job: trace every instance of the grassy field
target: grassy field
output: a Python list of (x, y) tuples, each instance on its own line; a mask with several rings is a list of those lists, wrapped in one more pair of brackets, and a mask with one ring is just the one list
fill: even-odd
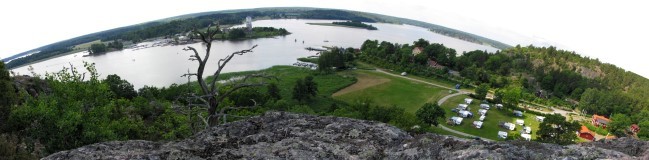
[(447, 90), (429, 85), (416, 82), (401, 78), (388, 75), (374, 71), (362, 70), (356, 70), (347, 72), (357, 76), (359, 82), (364, 82), (368, 84), (358, 83), (342, 90), (338, 93), (334, 93), (334, 98), (340, 100), (350, 103), (366, 99), (370, 100), (375, 104), (387, 106), (395, 105), (399, 107), (403, 107), (407, 112), (414, 113), (425, 103), (428, 102), (436, 103), (437, 100), (448, 94)]
[[(526, 126), (531, 126), (532, 130), (532, 139), (536, 139), (536, 132), (538, 129), (540, 122), (535, 120), (536, 115), (525, 113), (523, 117), (515, 117), (510, 110), (505, 110), (507, 109), (500, 110), (493, 108), (487, 112), (487, 115), (484, 121), (482, 128), (478, 129), (473, 126), (473, 122), (478, 120), (480, 116), (477, 112), (479, 108), (479, 102), (475, 101), (468, 106), (470, 110), (475, 116), (471, 118), (464, 118), (461, 125), (456, 126), (444, 125), (452, 129), (466, 133), (478, 136), (495, 140), (500, 140), (497, 135), (498, 131), (508, 131), (510, 136), (514, 133), (519, 134), (522, 130), (522, 126), (517, 125), (515, 131), (510, 131), (505, 129), (498, 126), (500, 122), (509, 122), (514, 123), (518, 119), (523, 119)], [(442, 104), (442, 108), (446, 111), (446, 115), (447, 119), (454, 116), (457, 116), (457, 113), (451, 111), (451, 109), (456, 108), (458, 104), (464, 103), (464, 99), (469, 96), (463, 95), (459, 95), (451, 98)]]
[[(313, 76), (318, 88), (318, 95), (311, 101), (306, 104), (312, 107), (316, 112), (330, 106), (334, 101), (329, 97), (334, 93), (356, 82), (355, 78), (347, 73), (331, 74), (314, 74), (315, 72), (309, 69), (305, 68), (290, 66), (274, 66), (267, 69), (255, 71), (251, 71), (228, 73), (223, 74), (219, 78), (220, 80), (224, 80), (243, 75), (255, 73), (265, 73), (265, 74), (274, 76), (278, 79), (268, 81), (276, 83), (280, 91), (281, 96), (285, 99), (291, 99), (294, 85), (296, 81), (309, 75)], [(265, 88), (261, 88), (261, 89), (265, 92)]]
[(91, 44), (100, 43), (102, 43), (101, 40), (95, 40), (95, 41), (84, 43), (77, 45), (76, 44), (73, 48), (73, 52), (74, 50), (75, 52), (81, 50), (88, 50), (90, 48)]

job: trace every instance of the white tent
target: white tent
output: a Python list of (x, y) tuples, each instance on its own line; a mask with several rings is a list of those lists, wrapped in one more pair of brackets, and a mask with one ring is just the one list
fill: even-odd
[(528, 141), (532, 140), (531, 139), (531, 135), (529, 134), (521, 134), (521, 137)]
[(466, 118), (467, 117), (471, 117), (473, 114), (471, 112), (463, 110), (464, 111), (460, 111), (458, 112), (460, 116)]
[(524, 125), (524, 120), (518, 119), (515, 121), (517, 125), (522, 125), (520, 126)]
[(503, 131), (499, 131), (498, 133), (498, 137), (503, 138), (501, 139), (506, 139), (508, 134), (508, 133)]
[(496, 108), (498, 109), (502, 109), (503, 107), (503, 105), (501, 104), (496, 104)]
[(483, 116), (480, 116), (479, 120), (481, 121), (485, 121), (483, 120), (487, 117), (485, 115), (481, 115)]
[(483, 123), (484, 122), (478, 121), (474, 121), (473, 124), (476, 128), (481, 128)]
[(483, 109), (490, 109), (490, 106), (487, 104), (480, 104), (480, 107)]
[(514, 129), (515, 131), (515, 124), (511, 123), (508, 123), (508, 122), (503, 125), (508, 129), (513, 131)]
[(480, 115), (486, 115), (487, 111), (488, 110), (483, 109), (479, 109), (478, 112)]
[(401, 74), (402, 76), (406, 76), (408, 74), (406, 72), (402, 72)]
[(531, 127), (527, 126), (523, 128), (523, 132), (526, 132), (524, 133), (530, 134), (531, 132)]
[(540, 122), (544, 122), (542, 121), (546, 118), (545, 117), (541, 116), (536, 116), (536, 120)]
[(461, 123), (463, 119), (464, 118), (458, 117), (451, 117), (451, 120), (457, 125), (461, 124)]
[(473, 100), (474, 99), (469, 98), (465, 98), (464, 100), (466, 104), (471, 104)]

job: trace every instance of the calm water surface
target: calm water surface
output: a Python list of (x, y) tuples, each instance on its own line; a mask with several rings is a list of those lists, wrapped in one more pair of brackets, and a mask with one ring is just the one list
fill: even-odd
[[(362, 43), (368, 39), (404, 44), (413, 42), (420, 38), (424, 38), (432, 43), (441, 43), (448, 47), (453, 48), (460, 54), (464, 51), (481, 50), (494, 51), (498, 49), (488, 46), (480, 45), (437, 34), (416, 26), (387, 24), (371, 24), (379, 29), (373, 31), (362, 29), (328, 26), (309, 25), (305, 23), (330, 23), (330, 20), (261, 20), (253, 22), (253, 26), (263, 26), (281, 28), (285, 28), (293, 34), (271, 38), (264, 38), (240, 41), (217, 41), (213, 42), (212, 54), (205, 74), (212, 74), (216, 69), (216, 62), (221, 58), (232, 52), (249, 48), (254, 45), (259, 45), (252, 53), (236, 57), (225, 67), (224, 72), (232, 72), (264, 69), (276, 65), (289, 65), (295, 62), (297, 58), (315, 55), (316, 52), (309, 52), (303, 48), (310, 47), (334, 46), (359, 48)], [(137, 88), (147, 85), (161, 87), (170, 85), (174, 83), (184, 83), (188, 80), (180, 76), (190, 70), (194, 73), (198, 65), (193, 61), (187, 61), (191, 52), (181, 50), (188, 45), (204, 51), (204, 45), (198, 43), (186, 45), (155, 47), (137, 50), (129, 49), (112, 52), (97, 56), (82, 57), (83, 53), (77, 53), (60, 57), (37, 63), (31, 65), (36, 73), (41, 74), (58, 71), (64, 67), (69, 67), (70, 63), (79, 69), (83, 68), (83, 61), (95, 63), (98, 71), (102, 77), (111, 74), (116, 74), (132, 83)], [(20, 74), (30, 74), (26, 66), (11, 70)], [(154, 42), (145, 42), (138, 45), (149, 44)]]

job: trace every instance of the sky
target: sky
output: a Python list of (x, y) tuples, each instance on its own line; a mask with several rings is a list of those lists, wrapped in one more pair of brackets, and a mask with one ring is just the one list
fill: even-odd
[(388, 1), (382, 0), (240, 0), (233, 1), (209, 0), (188, 0), (178, 1), (158, 0), (154, 1), (138, 0), (115, 0), (107, 1), (73, 0), (40, 1), (30, 0), (8, 0), (0, 2), (0, 18), (3, 22), (0, 31), (0, 58), (9, 56), (55, 42), (109, 29), (180, 15), (199, 12), (233, 9), (271, 7), (311, 7), (345, 9), (382, 14), (428, 22), (476, 34), (512, 45), (520, 44), (524, 46), (531, 44), (538, 46), (554, 45), (561, 49), (570, 50), (587, 57), (596, 58), (605, 63), (610, 63), (649, 78), (649, 65), (645, 62), (649, 56), (645, 47), (649, 45), (646, 40), (649, 36), (649, 2), (638, 1), (560, 0), (498, 0), (494, 1), (478, 0), (427, 0), (423, 1), (395, 0)]

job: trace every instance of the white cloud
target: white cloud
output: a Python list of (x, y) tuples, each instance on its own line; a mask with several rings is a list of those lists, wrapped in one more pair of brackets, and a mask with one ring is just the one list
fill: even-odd
[(649, 71), (644, 61), (647, 57), (645, 53), (646, 39), (649, 35), (647, 22), (649, 10), (644, 9), (648, 5), (642, 1), (598, 1), (578, 0), (574, 1), (546, 0), (525, 1), (515, 0), (480, 1), (459, 0), (455, 1), (390, 1), (368, 0), (353, 1), (333, 0), (324, 1), (306, 0), (287, 0), (217, 1), (197, 0), (175, 1), (136, 1), (124, 0), (102, 1), (84, 1), (78, 0), (46, 1), (22, 0), (20, 1), (0, 1), (0, 19), (4, 20), (0, 33), (3, 37), (0, 41), (0, 57), (4, 57), (54, 42), (98, 31), (179, 15), (197, 12), (245, 8), (297, 6), (346, 9), (376, 13), (424, 21), (473, 33), (511, 44), (534, 45), (553, 44), (565, 49), (574, 50), (583, 55), (600, 59), (601, 61), (611, 63), (649, 78)]

